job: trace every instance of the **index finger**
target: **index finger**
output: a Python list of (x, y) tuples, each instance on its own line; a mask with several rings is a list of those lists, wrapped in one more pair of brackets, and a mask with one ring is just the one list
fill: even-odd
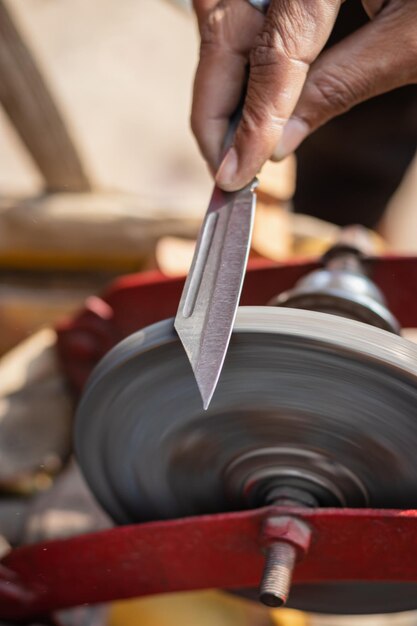
[(192, 128), (203, 154), (214, 172), (220, 163), (223, 142), (229, 123), (230, 118), (239, 104), (246, 79), (246, 69), (250, 50), (257, 34), (262, 26), (264, 17), (245, 0), (224, 0), (209, 12), (201, 28), (201, 43), (200, 58), (195, 78), (191, 119)]
[(307, 75), (310, 64), (314, 61), (324, 46), (332, 29), (341, 5), (341, 0), (272, 0), (263, 28), (257, 37), (250, 55), (250, 70), (248, 88), (241, 120), (235, 136), (234, 144), (225, 157), (216, 176), (216, 181), (223, 189), (232, 191), (243, 187), (250, 182), (273, 152), (286, 122), (295, 108)]

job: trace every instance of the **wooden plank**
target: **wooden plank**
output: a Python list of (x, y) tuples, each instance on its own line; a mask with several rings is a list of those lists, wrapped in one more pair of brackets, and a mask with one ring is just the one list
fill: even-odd
[(94, 270), (134, 271), (154, 263), (154, 254), (157, 241), (164, 236), (196, 237), (201, 219), (179, 212), (174, 214), (168, 209), (161, 208), (150, 199), (144, 199), (132, 194), (112, 193), (56, 193), (33, 198), (0, 198), (0, 268)]
[(91, 186), (80, 158), (66, 128), (65, 124), (42, 75), (13, 21), (4, 1), (0, 0), (0, 102), (44, 178), (48, 190), (77, 191), (88, 191)]

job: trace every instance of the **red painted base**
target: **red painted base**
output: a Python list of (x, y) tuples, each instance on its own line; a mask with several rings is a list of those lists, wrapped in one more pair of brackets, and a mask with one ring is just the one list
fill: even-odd
[[(16, 549), (0, 562), (0, 619), (25, 619), (66, 607), (165, 592), (215, 587), (228, 589), (258, 586), (263, 563), (261, 523), (273, 509), (261, 509), (251, 511), (198, 517), (117, 528), (107, 531)], [(296, 582), (351, 581), (417, 581), (417, 511), (336, 510), (296, 511), (312, 527), (312, 541), (306, 557), (296, 566), (295, 577)], [(96, 362), (117, 342), (137, 329), (175, 314), (184, 279), (168, 279), (155, 272), (125, 277), (115, 282), (101, 298), (89, 298), (84, 310), (59, 328), (58, 347), (63, 367), (75, 391), (79, 393)], [(401, 257), (368, 260), (369, 274), (386, 296), (390, 309), (403, 327), (417, 327), (417, 258)], [(294, 262), (280, 267), (262, 262), (248, 270), (241, 304), (262, 305), (281, 292), (292, 287), (299, 278), (318, 266), (316, 262)]]

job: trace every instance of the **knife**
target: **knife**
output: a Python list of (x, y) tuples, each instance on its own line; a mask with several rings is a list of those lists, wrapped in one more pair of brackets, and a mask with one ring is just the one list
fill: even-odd
[[(220, 376), (230, 339), (237, 311), (249, 254), (256, 202), (256, 178), (247, 187), (235, 192), (226, 192), (215, 186), (198, 238), (194, 255), (181, 297), (174, 325), (190, 362), (203, 402), (204, 409), (208, 408)], [(224, 146), (226, 151), (232, 143), (235, 130), (241, 115), (242, 105), (230, 125)]]

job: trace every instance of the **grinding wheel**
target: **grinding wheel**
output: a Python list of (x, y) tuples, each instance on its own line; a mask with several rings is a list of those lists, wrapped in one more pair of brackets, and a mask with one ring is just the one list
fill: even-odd
[[(246, 307), (239, 310), (223, 372), (209, 410), (205, 411), (188, 361), (174, 330), (172, 320), (163, 321), (132, 335), (113, 349), (96, 368), (87, 386), (77, 414), (75, 440), (78, 459), (87, 480), (100, 503), (118, 523), (127, 523), (187, 516), (246, 508), (257, 495), (252, 485), (271, 479), (286, 486), (308, 489), (320, 506), (395, 508), (417, 508), (417, 346), (392, 334), (355, 321), (315, 312), (267, 307)], [(398, 610), (398, 592), (394, 594), (397, 603), (389, 601), (389, 594), (381, 594), (378, 611)], [(302, 608), (323, 611), (323, 597), (313, 595)], [(404, 608), (417, 608), (417, 594), (408, 592)], [(290, 596), (296, 607), (296, 589)], [(328, 612), (338, 612), (337, 606), (330, 606)], [(365, 612), (363, 605), (356, 612)]]

